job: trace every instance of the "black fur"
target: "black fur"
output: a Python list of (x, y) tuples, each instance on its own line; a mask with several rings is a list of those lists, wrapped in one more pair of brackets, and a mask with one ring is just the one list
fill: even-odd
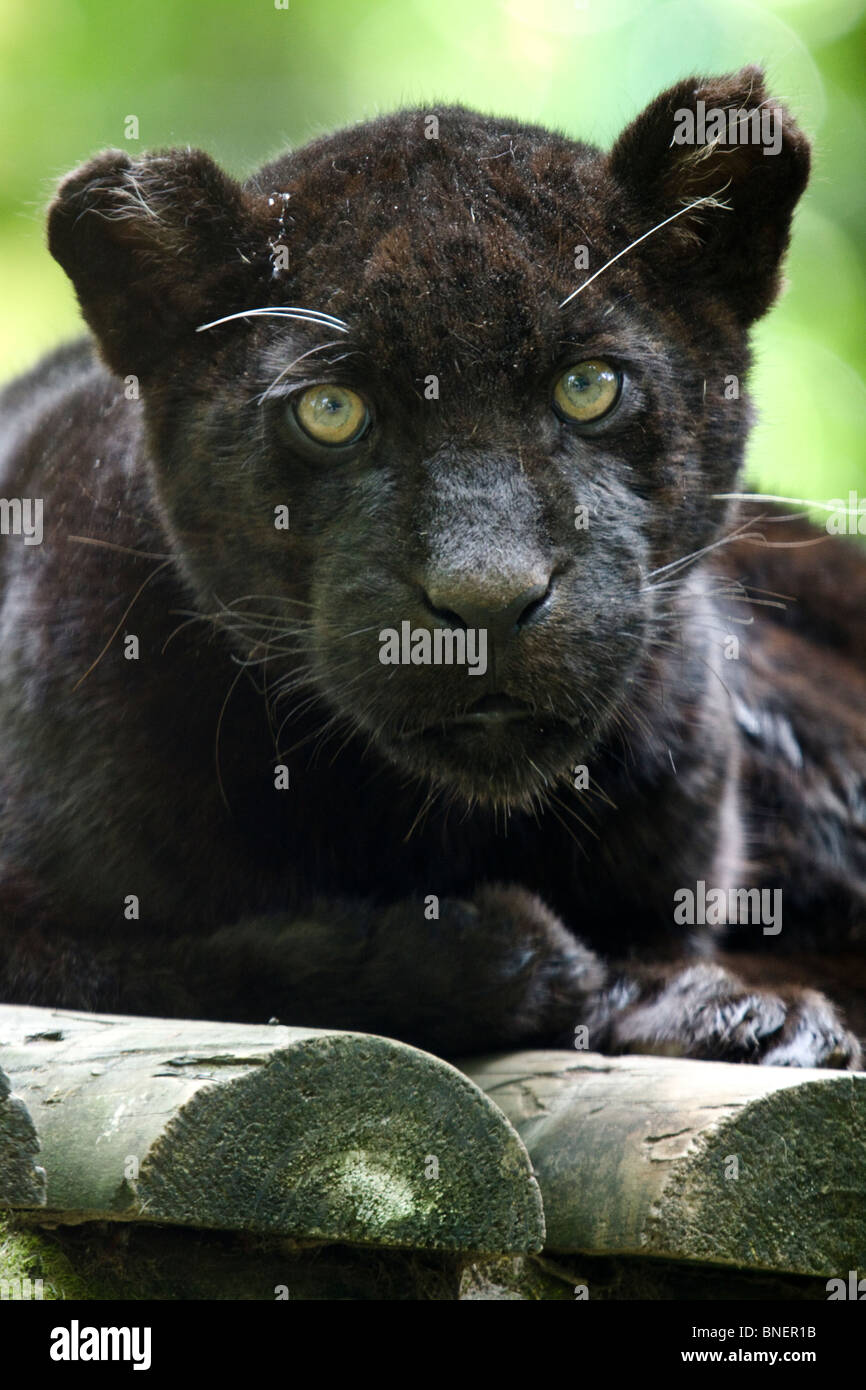
[[(439, 138), (426, 139), (425, 111), (404, 111), (314, 142), (237, 185), (199, 151), (101, 155), (63, 181), (49, 215), (49, 248), (71, 276), (95, 340), (59, 351), (2, 396), (4, 495), (45, 498), (45, 543), (3, 538), (1, 987), (9, 1001), (382, 1030), (449, 1054), (526, 1042), (569, 1044), (582, 1023), (592, 1046), (807, 1065), (858, 1065), (860, 1047), (808, 968), (797, 988), (797, 951), (832, 952), (852, 986), (864, 939), (864, 637), (858, 604), (834, 605), (835, 582), (863, 595), (864, 563), (842, 543), (774, 553), (740, 542), (676, 564), (744, 527), (753, 536), (785, 529), (736, 514), (716, 495), (736, 490), (750, 418), (745, 391), (728, 400), (725, 382), (749, 373), (748, 327), (774, 300), (793, 209), (808, 177), (808, 143), (786, 113), (782, 151), (769, 158), (756, 146), (671, 147), (674, 113), (697, 102), (750, 109), (769, 99), (756, 69), (723, 79), (685, 81), (658, 99), (605, 154), (551, 132), (453, 107), (439, 112)], [(743, 927), (734, 936), (744, 983), (720, 964), (718, 934), (675, 925), (674, 892), (696, 884), (782, 887), (785, 929), (777, 939)], [(474, 614), (489, 622), (493, 645), (486, 677), (448, 666), (382, 666), (380, 629), (453, 627)], [(320, 382), (343, 383), (368, 398), (373, 426), (358, 447), (336, 456), (301, 436), (289, 401)], [(621, 403), (605, 422), (575, 428), (550, 409), (556, 374), (586, 358), (605, 358), (624, 375)], [(201, 326), (248, 309), (288, 304), (335, 316), (347, 326), (263, 316)], [(784, 612), (743, 603), (751, 576), (760, 589), (794, 596)], [(677, 213), (575, 295), (589, 273)], [(821, 603), (802, 555), (830, 579)], [(722, 641), (738, 634), (741, 660), (725, 661)], [(574, 270), (575, 246), (589, 247), (589, 271)], [(573, 789), (574, 765), (587, 765), (589, 788)], [(275, 764), (290, 768), (290, 789), (275, 788)], [(126, 635), (139, 638), (139, 659), (124, 659)], [(290, 506), (290, 530), (273, 525), (281, 505)]]

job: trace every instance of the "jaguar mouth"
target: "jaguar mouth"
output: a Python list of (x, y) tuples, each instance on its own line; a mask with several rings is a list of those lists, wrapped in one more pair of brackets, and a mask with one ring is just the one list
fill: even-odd
[(446, 724), (450, 727), (457, 726), (479, 727), (503, 725), (534, 717), (530, 705), (506, 695), (488, 694), (482, 697), (464, 712), (447, 720)]
[(531, 730), (538, 734), (561, 732), (571, 726), (561, 718), (535, 710), (528, 703), (503, 694), (486, 694), (461, 713), (450, 715), (408, 731), (406, 736), (410, 738), (446, 737), (450, 734), (464, 732), (480, 734), (495, 734), (507, 731), (518, 733)]
[(529, 809), (570, 769), (584, 743), (574, 722), (538, 709), (525, 702), (502, 695), (486, 695), (465, 709), (432, 721), (429, 716), (389, 740), (385, 750), (395, 763), (464, 799), (471, 807), (485, 804)]

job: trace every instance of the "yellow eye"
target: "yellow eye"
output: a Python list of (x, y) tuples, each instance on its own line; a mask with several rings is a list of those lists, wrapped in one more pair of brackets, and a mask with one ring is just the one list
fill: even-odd
[(607, 363), (600, 360), (587, 360), (568, 368), (558, 379), (554, 388), (553, 399), (554, 409), (564, 420), (581, 423), (596, 420), (610, 411), (618, 399), (621, 387), (621, 374)]
[(355, 391), (338, 385), (330, 384), (309, 388), (303, 392), (293, 408), (300, 426), (315, 441), (323, 445), (342, 446), (356, 442), (364, 433), (369, 423), (369, 413), (366, 403)]

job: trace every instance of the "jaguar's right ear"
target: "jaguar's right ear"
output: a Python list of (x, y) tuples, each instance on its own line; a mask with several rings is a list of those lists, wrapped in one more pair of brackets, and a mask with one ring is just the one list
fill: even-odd
[(617, 139), (607, 165), (635, 210), (635, 226), (643, 231), (657, 228), (636, 253), (681, 296), (704, 294), (727, 305), (745, 326), (763, 314), (774, 300), (779, 284), (781, 261), (788, 243), (793, 210), (806, 184), (810, 165), (809, 142), (784, 106), (769, 97), (761, 70), (751, 67), (720, 78), (689, 78), (661, 94)]
[(145, 377), (187, 352), (201, 351), (203, 334), (196, 339), (196, 328), (204, 322), (257, 304), (272, 274), (266, 210), (200, 150), (166, 150), (134, 159), (122, 151), (107, 150), (63, 179), (48, 214), (48, 249), (73, 281), (84, 316), (95, 334), (107, 365), (122, 377), (130, 373)]

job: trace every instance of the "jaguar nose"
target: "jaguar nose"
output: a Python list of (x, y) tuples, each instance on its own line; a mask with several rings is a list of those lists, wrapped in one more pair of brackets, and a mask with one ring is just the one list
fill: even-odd
[(442, 575), (431, 576), (422, 587), (423, 602), (429, 614), (441, 624), (455, 628), (484, 629), (497, 645), (502, 646), (530, 624), (542, 620), (546, 614), (552, 590), (552, 575), (536, 572), (500, 578), (485, 583), (468, 577), (457, 579)]

